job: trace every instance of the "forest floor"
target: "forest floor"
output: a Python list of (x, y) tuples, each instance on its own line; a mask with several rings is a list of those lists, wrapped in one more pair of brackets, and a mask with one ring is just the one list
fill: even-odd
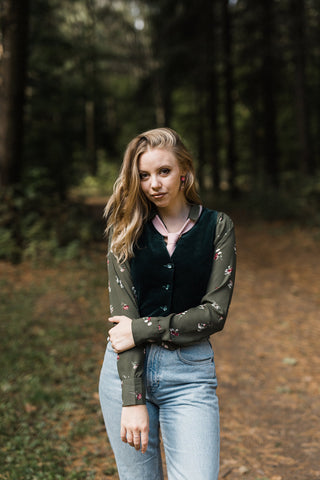
[[(218, 379), (221, 416), (221, 463), (220, 480), (320, 480), (320, 361), (319, 350), (320, 328), (320, 232), (280, 222), (249, 222), (242, 218), (235, 218), (238, 250), (238, 265), (235, 292), (225, 330), (213, 337)], [(118, 478), (112, 452), (108, 443), (99, 406), (97, 385), (104, 352), (107, 309), (106, 300), (106, 275), (104, 245), (98, 243), (82, 260), (36, 265), (25, 262), (16, 266), (0, 262), (1, 335), (2, 341), (0, 389), (1, 393), (0, 464), (0, 478), (9, 480), (74, 479), (114, 480)]]

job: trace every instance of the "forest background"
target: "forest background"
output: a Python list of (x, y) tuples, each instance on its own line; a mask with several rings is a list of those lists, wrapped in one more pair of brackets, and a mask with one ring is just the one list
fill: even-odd
[(88, 195), (109, 195), (127, 142), (139, 132), (162, 125), (174, 128), (180, 133), (195, 157), (201, 194), (214, 205), (230, 201), (255, 215), (271, 218), (292, 218), (319, 225), (320, 179), (320, 142), (319, 127), (320, 105), (320, 2), (316, 0), (297, 0), (287, 1), (265, 0), (218, 1), (208, 0), (171, 1), (165, 0), (124, 1), (118, 0), (1, 0), (0, 63), (0, 257), (18, 260), (50, 250), (51, 254), (68, 246), (68, 255), (76, 254), (78, 246), (89, 241), (93, 234), (91, 227), (81, 221), (82, 214), (75, 200)]
[(0, 361), (0, 480), (117, 480), (117, 470), (100, 411), (97, 385), (106, 342), (108, 306), (107, 301), (103, 208), (118, 173), (125, 146), (132, 137), (145, 130), (164, 125), (177, 129), (195, 157), (200, 193), (206, 205), (228, 212), (235, 221), (238, 253), (237, 284), (225, 330), (213, 337), (218, 378), (221, 418), (221, 480), (320, 480), (319, 458), (320, 378), (319, 337), (320, 284), (319, 279), (320, 203), (320, 0), (0, 0), (0, 334), (2, 339)]

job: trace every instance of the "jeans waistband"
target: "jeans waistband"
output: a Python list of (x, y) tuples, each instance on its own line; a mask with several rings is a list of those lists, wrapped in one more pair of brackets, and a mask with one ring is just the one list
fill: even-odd
[(200, 343), (204, 341), (208, 341), (209, 337), (210, 336), (203, 338), (200, 340), (196, 342), (191, 343), (186, 345), (178, 345), (170, 342), (166, 342), (166, 341), (161, 343), (160, 346), (164, 348), (165, 349), (172, 351), (182, 348), (185, 348), (195, 344), (196, 343)]
[(165, 349), (172, 351), (179, 349), (182, 346), (174, 344), (170, 342), (162, 342), (161, 347), (163, 347)]

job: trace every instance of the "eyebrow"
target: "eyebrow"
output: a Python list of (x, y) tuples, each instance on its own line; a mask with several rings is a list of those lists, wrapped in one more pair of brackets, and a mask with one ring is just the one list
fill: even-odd
[[(161, 165), (161, 166), (156, 169), (158, 170), (162, 170), (160, 169), (166, 168), (170, 169), (173, 168), (172, 165)], [(150, 173), (147, 170), (139, 169), (139, 173)]]

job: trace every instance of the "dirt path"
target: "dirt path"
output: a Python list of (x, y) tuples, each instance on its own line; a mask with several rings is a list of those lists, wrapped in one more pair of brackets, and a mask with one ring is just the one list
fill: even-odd
[(238, 258), (237, 285), (228, 321), (225, 330), (213, 339), (216, 355), (217, 369), (220, 381), (221, 428), (222, 432), (221, 459), (221, 479), (245, 478), (252, 480), (308, 480), (320, 478), (320, 367), (319, 352), (320, 326), (319, 235), (311, 235), (299, 229), (284, 228), (281, 224), (261, 224), (250, 227), (239, 226), (237, 230)]

